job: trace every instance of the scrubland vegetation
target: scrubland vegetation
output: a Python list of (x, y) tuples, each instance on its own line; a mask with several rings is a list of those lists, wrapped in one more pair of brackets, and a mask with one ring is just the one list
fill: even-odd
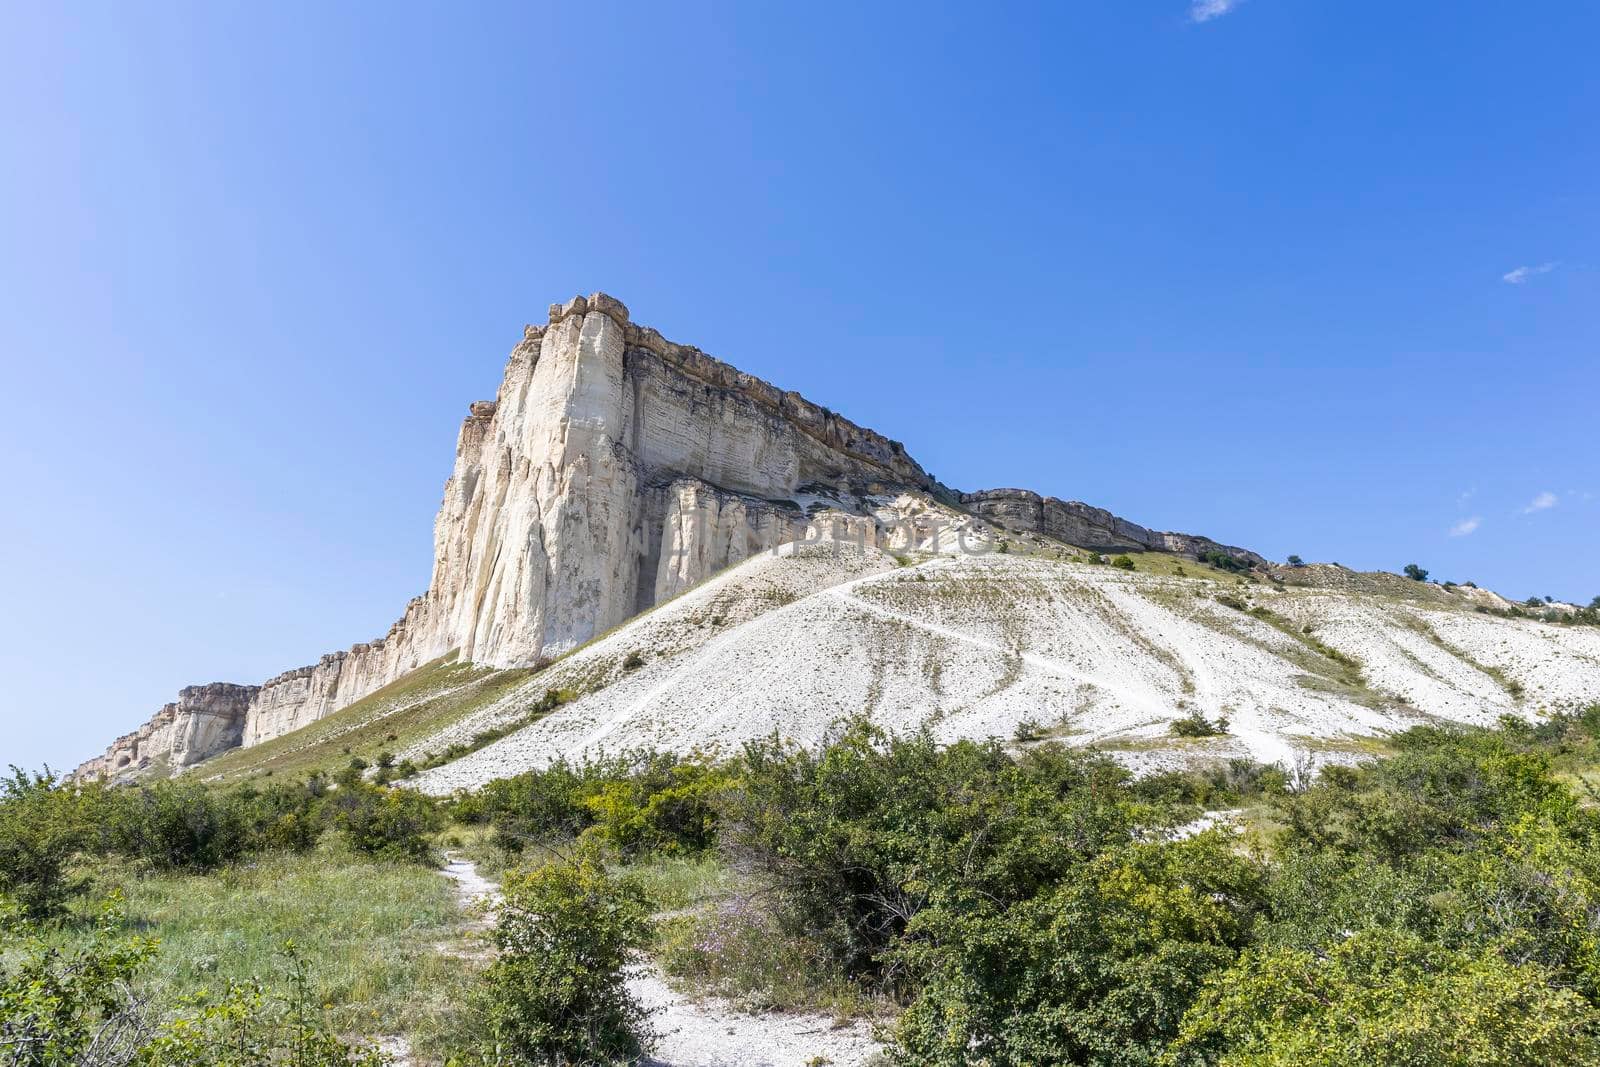
[[(216, 788), (184, 780), (129, 787), (75, 786), (15, 771), (0, 795), (0, 876), (6, 941), (0, 985), (0, 1056), (6, 1063), (376, 1063), (366, 1037), (404, 1033), (423, 1056), (465, 1064), (625, 1062), (649, 1044), (649, 1024), (627, 994), (625, 969), (647, 954), (687, 989), (724, 996), (749, 1009), (810, 1009), (877, 1020), (893, 1063), (1023, 1065), (1587, 1064), (1600, 1060), (1600, 813), (1590, 782), (1600, 764), (1600, 706), (1533, 725), (1508, 720), (1496, 729), (1416, 728), (1388, 739), (1389, 757), (1356, 767), (1327, 767), (1314, 779), (1246, 762), (1136, 779), (1106, 756), (1047, 741), (1023, 745), (887, 737), (856, 721), (815, 752), (766, 740), (725, 761), (639, 752), (581, 766), (559, 763), (444, 802), (369, 783), (354, 767), (337, 778)], [(502, 873), (506, 900), (481, 959), (442, 953), (464, 932), (448, 888), (432, 869), (442, 846), (473, 851)], [(1199, 829), (1204, 811), (1243, 811), (1238, 823)]]

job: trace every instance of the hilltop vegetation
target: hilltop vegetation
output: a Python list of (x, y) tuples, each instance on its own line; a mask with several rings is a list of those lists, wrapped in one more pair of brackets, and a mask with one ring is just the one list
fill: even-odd
[[(1137, 779), (1104, 755), (1046, 741), (1017, 752), (995, 741), (939, 745), (925, 733), (892, 739), (861, 720), (841, 727), (820, 750), (757, 741), (729, 760), (643, 752), (526, 773), (444, 801), (363, 782), (359, 771), (262, 789), (181, 781), (120, 788), (62, 786), (48, 776), (12, 775), (0, 800), (0, 888), (12, 902), (0, 995), (10, 1033), (40, 1035), (57, 1056), (110, 1019), (144, 1019), (138, 1062), (159, 1062), (160, 1042), (227, 1023), (269, 1047), (357, 1048), (356, 1037), (405, 1028), (425, 1048), (473, 1062), (570, 1062), (627, 1055), (650, 1036), (620, 980), (625, 963), (646, 951), (683, 984), (757, 1006), (873, 1015), (885, 1024), (891, 1060), (908, 1064), (1585, 1064), (1600, 1058), (1600, 939), (1588, 917), (1600, 911), (1600, 818), (1590, 780), (1600, 766), (1600, 706), (1533, 725), (1510, 719), (1496, 728), (1419, 727), (1389, 738), (1390, 758), (1325, 770), (1313, 781), (1246, 761)], [(504, 872), (511, 901), (493, 966), (430, 966), (426, 942), (451, 928), (431, 856), (452, 835)], [(239, 967), (270, 971), (273, 938), (291, 930), (304, 945), (352, 920), (361, 934), (284, 964), (284, 988), (309, 987), (318, 1010), (296, 1014), (249, 986)], [(243, 900), (273, 901), (278, 921), (240, 923)], [(1241, 827), (1194, 820), (1219, 808), (1244, 811)], [(228, 1063), (202, 1042), (184, 1047), (190, 1063)], [(41, 977), (50, 988), (73, 987), (46, 1013), (38, 999)], [(118, 889), (126, 902), (95, 921), (99, 900)], [(343, 917), (323, 906), (337, 876)], [(423, 924), (396, 923), (398, 897)]]

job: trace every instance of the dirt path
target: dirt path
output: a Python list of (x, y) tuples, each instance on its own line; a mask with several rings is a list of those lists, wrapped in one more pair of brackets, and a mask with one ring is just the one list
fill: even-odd
[(481, 875), (474, 863), (451, 853), (447, 858), (447, 864), (441, 873), (455, 884), (459, 903), (464, 910), (490, 913), (500, 900), (499, 886)]
[[(802, 1067), (821, 1062), (834, 1067), (862, 1067), (881, 1051), (864, 1022), (838, 1028), (827, 1016), (787, 1013), (752, 1014), (739, 1011), (718, 998), (690, 999), (671, 987), (653, 960), (631, 970), (626, 986), (648, 1014), (656, 1038), (638, 1067)], [(472, 861), (453, 854), (441, 873), (454, 883), (463, 909), (482, 914), (475, 928), (485, 929), (500, 898), (499, 886), (481, 875)]]

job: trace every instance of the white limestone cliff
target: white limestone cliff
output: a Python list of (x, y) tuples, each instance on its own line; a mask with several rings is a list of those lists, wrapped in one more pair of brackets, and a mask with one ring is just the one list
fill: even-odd
[(176, 772), (240, 745), (257, 687), (218, 683), (183, 688), (176, 701), (163, 706), (143, 727), (116, 740), (105, 753), (80, 767), (75, 774), (85, 778), (129, 776), (156, 768)]
[[(473, 403), (459, 433), (455, 462), (434, 527), (435, 559), (428, 589), (383, 636), (253, 686), (241, 728), (197, 737), (174, 767), (225, 742), (255, 746), (324, 717), (446, 653), (494, 668), (527, 665), (574, 648), (737, 562), (806, 533), (815, 507), (831, 507), (829, 524), (856, 524), (836, 535), (878, 544), (869, 501), (910, 491), (957, 507), (963, 499), (928, 475), (899, 444), (631, 321), (624, 304), (598, 292), (550, 307), (548, 324), (528, 327), (510, 355), (496, 400)], [(81, 774), (121, 772), (131, 747), (148, 766), (153, 750), (181, 751), (154, 720), (145, 739), (118, 745), (80, 769)], [(1051, 534), (1054, 509), (1000, 497), (973, 500), (973, 511)], [(888, 548), (905, 533), (883, 535)]]

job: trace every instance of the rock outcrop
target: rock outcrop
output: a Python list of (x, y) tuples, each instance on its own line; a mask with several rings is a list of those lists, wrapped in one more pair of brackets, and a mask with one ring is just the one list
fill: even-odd
[(177, 772), (242, 744), (246, 721), (258, 687), (225, 683), (213, 683), (182, 688), (175, 703), (166, 704), (141, 728), (116, 740), (103, 755), (80, 766), (76, 776), (89, 778), (130, 776), (160, 767)]
[[(509, 358), (496, 400), (473, 403), (459, 433), (454, 465), (434, 527), (435, 561), (429, 586), (385, 635), (249, 688), (248, 707), (237, 724), (189, 732), (164, 710), (152, 722), (79, 770), (81, 774), (120, 773), (169, 751), (178, 770), (231, 744), (258, 745), (324, 717), (445, 653), (494, 667), (520, 666), (570, 650), (734, 563), (805, 534), (814, 517), (800, 501), (881, 499), (910, 491), (992, 521), (1089, 547), (1139, 547), (1191, 553), (1215, 545), (1210, 540), (1148, 531), (1096, 509), (1008, 489), (962, 497), (926, 473), (898, 443), (633, 322), (622, 302), (600, 293), (550, 306), (547, 324), (528, 326)], [(851, 528), (836, 535), (876, 543), (873, 516), (864, 504), (856, 514), (828, 520)]]
[(1255, 567), (1269, 562), (1248, 549), (1224, 545), (1203, 536), (1151, 530), (1116, 516), (1111, 512), (1076, 501), (1065, 501), (1020, 489), (996, 489), (961, 495), (962, 506), (1003, 528), (1040, 534), (1096, 552), (1157, 551), (1197, 557), (1206, 552), (1220, 552)]

